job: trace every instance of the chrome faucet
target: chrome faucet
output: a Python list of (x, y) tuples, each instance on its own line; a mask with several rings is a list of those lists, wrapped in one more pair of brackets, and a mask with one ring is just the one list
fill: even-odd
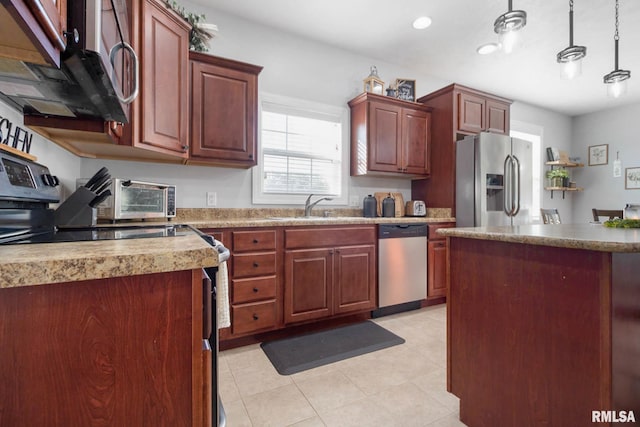
[(311, 215), (311, 210), (320, 202), (324, 200), (330, 201), (334, 199), (326, 197), (324, 197), (319, 199), (312, 203), (310, 203), (311, 198), (314, 194), (310, 194), (306, 200), (305, 205), (305, 217), (310, 217)]

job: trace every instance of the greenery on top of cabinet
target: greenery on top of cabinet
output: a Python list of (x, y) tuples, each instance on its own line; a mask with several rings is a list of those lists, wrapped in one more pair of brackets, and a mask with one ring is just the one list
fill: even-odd
[(208, 52), (207, 42), (214, 36), (208, 32), (201, 28), (198, 24), (205, 22), (206, 16), (203, 14), (196, 14), (186, 11), (184, 7), (180, 5), (174, 0), (170, 0), (165, 3), (172, 9), (182, 16), (184, 20), (191, 24), (192, 28), (190, 32), (190, 49), (199, 52)]

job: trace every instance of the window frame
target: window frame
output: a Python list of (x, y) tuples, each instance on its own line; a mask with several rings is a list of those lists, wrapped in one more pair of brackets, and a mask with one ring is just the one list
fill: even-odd
[(252, 204), (303, 205), (310, 194), (264, 193), (264, 166), (264, 151), (262, 145), (262, 119), (263, 103), (277, 104), (286, 110), (299, 110), (335, 118), (341, 125), (341, 170), (340, 186), (341, 196), (322, 195), (322, 197), (333, 197), (332, 201), (323, 202), (323, 205), (348, 205), (349, 151), (349, 110), (345, 107), (340, 107), (284, 96), (266, 93), (261, 93), (259, 97), (257, 159), (257, 164), (252, 171)]

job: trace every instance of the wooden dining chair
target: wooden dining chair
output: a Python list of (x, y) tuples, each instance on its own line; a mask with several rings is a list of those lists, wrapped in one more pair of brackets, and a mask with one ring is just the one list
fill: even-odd
[(544, 224), (561, 224), (561, 221), (559, 213), (557, 209), (540, 209), (542, 218)]
[(623, 210), (609, 210), (597, 209), (593, 208), (592, 211), (593, 217), (595, 222), (600, 222), (600, 217), (608, 217), (609, 220), (616, 218), (623, 218)]

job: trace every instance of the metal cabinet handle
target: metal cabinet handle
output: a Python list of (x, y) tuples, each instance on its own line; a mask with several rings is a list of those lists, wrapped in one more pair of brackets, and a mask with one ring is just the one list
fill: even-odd
[(253, 319), (255, 320), (259, 320), (259, 318), (257, 314), (253, 314)]
[(43, 5), (40, 0), (29, 0), (25, 2), (31, 9), (35, 15), (36, 19), (41, 25), (47, 37), (51, 40), (55, 47), (62, 52), (66, 49), (66, 44), (62, 38), (53, 22), (52, 22)]
[(258, 267), (260, 265), (256, 262), (254, 262), (253, 265), (254, 267)]
[(255, 244), (259, 243), (259, 240), (257, 239), (253, 239), (253, 243)]
[(258, 288), (255, 288), (254, 286), (253, 291), (255, 293), (259, 292)]
[(111, 64), (115, 69), (115, 56), (117, 52), (121, 49), (125, 49), (129, 54), (133, 62), (133, 79), (134, 86), (131, 93), (128, 97), (124, 98), (124, 95), (120, 93), (117, 94), (118, 98), (122, 103), (126, 104), (130, 104), (137, 97), (139, 90), (139, 61), (137, 56), (133, 48), (128, 43), (124, 42), (120, 42), (112, 47), (109, 54)]

